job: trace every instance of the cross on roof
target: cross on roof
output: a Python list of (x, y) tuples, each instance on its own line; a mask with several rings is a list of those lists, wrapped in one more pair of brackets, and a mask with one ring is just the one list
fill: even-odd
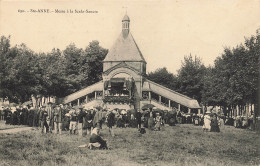
[(125, 6), (121, 7), (126, 10), (126, 15), (127, 13), (127, 7)]

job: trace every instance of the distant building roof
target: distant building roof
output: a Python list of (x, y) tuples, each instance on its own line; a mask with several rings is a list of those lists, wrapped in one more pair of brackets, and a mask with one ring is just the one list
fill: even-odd
[(134, 39), (131, 33), (129, 31), (129, 35), (125, 38), (124, 39), (122, 32), (116, 41), (113, 46), (109, 51), (105, 59), (104, 58), (104, 62), (115, 61), (142, 61), (146, 63), (146, 62)]

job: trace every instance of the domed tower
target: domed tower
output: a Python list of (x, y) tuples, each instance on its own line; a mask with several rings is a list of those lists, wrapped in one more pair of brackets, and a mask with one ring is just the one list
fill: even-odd
[(130, 19), (127, 14), (123, 17), (122, 22), (122, 31), (118, 38), (109, 51), (106, 57), (103, 62), (103, 70), (104, 72), (113, 67), (123, 62), (137, 70), (139, 73), (144, 74), (146, 73), (146, 62), (132, 35), (130, 31)]
[(126, 14), (123, 19), (122, 22), (122, 33), (124, 38), (126, 38), (128, 36), (130, 27), (130, 20), (127, 14)]

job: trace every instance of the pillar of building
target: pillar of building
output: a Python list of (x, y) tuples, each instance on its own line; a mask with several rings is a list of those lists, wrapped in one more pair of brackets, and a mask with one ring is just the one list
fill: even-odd
[(171, 107), (171, 100), (170, 99), (168, 104), (170, 109)]
[(97, 92), (95, 90), (95, 99), (97, 99)]
[(198, 113), (200, 116), (201, 112), (201, 109), (198, 109)]
[(188, 109), (188, 113), (190, 114), (191, 113), (191, 109), (189, 107)]
[(77, 99), (77, 104), (79, 107), (80, 103), (80, 99)]
[(149, 100), (151, 100), (151, 92), (149, 90), (148, 94), (149, 96)]
[(159, 103), (161, 103), (161, 96), (159, 94)]
[(86, 99), (85, 100), (87, 104), (88, 102), (88, 95), (86, 95)]
[(180, 113), (180, 104), (178, 104), (178, 110)]
[(239, 106), (237, 104), (236, 109), (236, 116), (239, 116)]

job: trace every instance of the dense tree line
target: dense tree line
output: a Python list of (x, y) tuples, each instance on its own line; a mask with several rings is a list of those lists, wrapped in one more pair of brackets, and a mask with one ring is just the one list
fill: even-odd
[[(28, 100), (32, 94), (39, 94), (51, 96), (63, 97), (87, 86), (97, 82), (102, 79), (102, 62), (108, 51), (100, 46), (98, 41), (93, 41), (84, 49), (75, 47), (75, 44), (71, 44), (64, 50), (54, 49), (48, 53), (36, 53), (31, 50), (24, 44), (12, 47), (10, 45), (10, 37), (1, 36), (0, 45), (0, 80), (0, 97), (5, 98), (7, 95), (12, 102), (23, 102)], [(197, 100), (204, 105), (218, 105), (228, 107), (238, 105), (257, 104), (257, 95), (259, 71), (260, 41), (260, 34), (258, 30), (256, 35), (246, 38), (244, 44), (241, 44), (234, 48), (224, 48), (222, 56), (217, 57), (213, 66), (205, 67), (200, 58), (191, 55), (185, 56), (181, 67), (176, 75), (171, 73), (165, 68), (161, 68), (147, 74), (147, 78), (153, 81)]]
[(258, 80), (260, 63), (259, 59), (260, 55), (260, 33), (258, 29), (255, 35), (245, 39), (244, 45), (243, 43), (234, 48), (225, 48), (221, 56), (216, 58), (213, 66), (206, 67), (196, 55), (194, 59), (192, 55), (185, 56), (181, 67), (178, 71), (177, 75), (168, 72), (166, 68), (160, 68), (153, 72), (148, 73), (147, 77), (151, 80), (183, 94), (198, 100), (202, 105), (211, 105), (215, 106), (217, 105), (225, 107), (244, 106), (250, 104), (257, 104), (258, 98), (257, 92), (259, 84)]
[(33, 93), (35, 95), (39, 94), (47, 96), (52, 96), (63, 97), (98, 81), (101, 80), (103, 67), (102, 62), (108, 51), (100, 46), (98, 41), (92, 41), (85, 49), (77, 48), (75, 44), (71, 44), (63, 51), (54, 48), (50, 53), (36, 53), (31, 50), (24, 44), (12, 47), (10, 45), (10, 37), (1, 36), (0, 45), (0, 97), (3, 98), (8, 97), (11, 102), (21, 102), (28, 101)]

